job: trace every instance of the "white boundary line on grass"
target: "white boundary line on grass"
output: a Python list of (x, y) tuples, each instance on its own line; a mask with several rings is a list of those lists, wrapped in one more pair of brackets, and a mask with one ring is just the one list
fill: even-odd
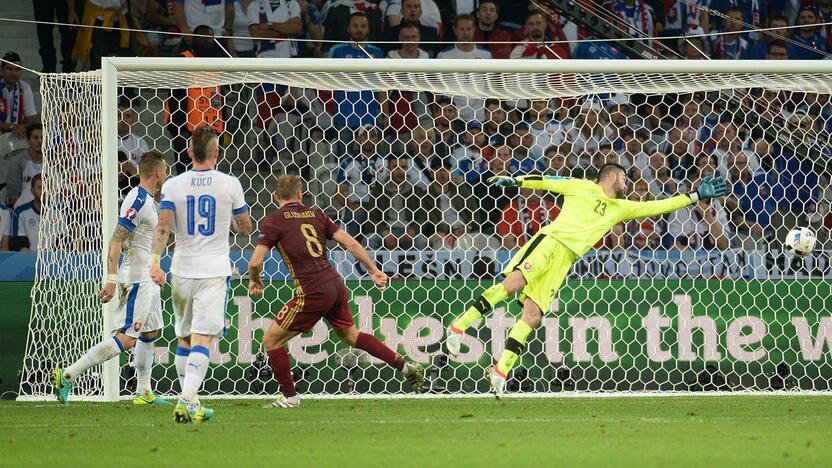
[[(662, 392), (600, 392), (596, 393), (582, 392), (555, 392), (506, 394), (505, 399), (580, 398), (596, 398), (600, 399), (613, 398), (664, 398), (749, 396), (780, 397), (786, 396), (801, 397), (832, 397), (832, 392), (810, 391), (742, 391)], [(494, 398), (489, 392), (479, 394), (326, 394), (316, 394), (300, 395), (305, 400), (354, 400), (453, 399)], [(204, 400), (258, 400), (275, 398), (277, 395), (205, 395)], [(22, 396), (16, 401), (29, 402), (54, 401), (54, 396)], [(104, 401), (103, 397), (97, 396), (76, 396), (71, 401), (79, 401), (100, 402)], [(161, 395), (162, 398), (173, 399), (177, 395)], [(121, 396), (119, 400), (130, 400), (133, 396)]]

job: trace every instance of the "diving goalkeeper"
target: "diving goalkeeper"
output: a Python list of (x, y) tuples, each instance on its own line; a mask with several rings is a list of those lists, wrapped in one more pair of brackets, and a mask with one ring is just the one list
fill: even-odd
[(509, 332), (504, 350), (497, 363), (487, 374), (493, 392), (497, 398), (502, 397), (507, 377), (523, 350), (528, 336), (540, 322), (543, 311), (548, 310), (556, 294), (563, 283), (573, 263), (584, 254), (615, 225), (619, 222), (665, 214), (697, 202), (724, 196), (728, 193), (727, 182), (720, 177), (705, 176), (695, 191), (656, 201), (638, 202), (624, 199), (629, 185), (625, 169), (617, 164), (606, 164), (600, 168), (595, 181), (554, 176), (530, 175), (516, 177), (498, 176), (490, 178), (488, 182), (499, 187), (518, 187), (551, 191), (564, 195), (562, 209), (555, 221), (544, 227), (523, 246), (511, 260), (503, 272), (505, 279), (487, 289), (462, 316), (452, 322), (447, 332), (446, 346), (450, 354), (457, 355), (460, 351), (464, 332), (472, 323), (491, 310), (495, 305), (520, 292), (519, 301), (522, 307), (522, 315)]

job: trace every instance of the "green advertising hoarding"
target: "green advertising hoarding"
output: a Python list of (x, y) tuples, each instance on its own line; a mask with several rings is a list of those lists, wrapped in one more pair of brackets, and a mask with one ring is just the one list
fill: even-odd
[[(685, 280), (671, 281), (570, 281), (531, 339), (519, 366), (527, 377), (517, 384), (526, 391), (595, 390), (696, 390), (704, 374), (727, 380), (720, 389), (769, 389), (773, 382), (766, 375), (784, 364), (794, 384), (805, 390), (829, 390), (832, 377), (829, 354), (832, 343), (832, 315), (828, 309), (832, 288), (830, 281)], [(395, 281), (382, 293), (367, 282), (349, 282), (356, 323), (362, 331), (371, 331), (407, 357), (429, 366), (436, 390), (478, 392), (487, 390), (482, 373), (503, 348), (505, 336), (521, 309), (515, 302), (503, 304), (469, 330), (463, 354), (444, 363), (441, 355), (444, 330), (452, 318), (462, 312), (489, 282), (461, 281)], [(286, 283), (273, 283), (262, 298), (252, 301), (246, 294), (245, 283), (235, 282), (227, 316), (228, 334), (212, 351), (213, 369), (209, 372), (204, 389), (209, 393), (258, 394), (276, 391), (262, 356), (258, 357), (263, 330), (270, 325), (272, 316), (294, 292)], [(341, 345), (322, 323), (314, 329), (292, 341), (289, 349), (299, 373), (298, 390), (306, 393), (373, 392), (399, 392), (403, 384), (391, 369)], [(178, 388), (173, 363), (176, 342), (172, 327), (167, 327), (157, 347), (154, 375), (158, 392), (174, 394)], [(166, 321), (172, 320), (170, 304), (166, 299)], [(706, 364), (715, 367), (706, 373)]]

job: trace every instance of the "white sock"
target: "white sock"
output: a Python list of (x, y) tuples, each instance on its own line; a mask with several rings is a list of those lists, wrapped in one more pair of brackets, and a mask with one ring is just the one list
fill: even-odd
[(202, 385), (209, 363), (209, 350), (203, 346), (193, 346), (190, 351), (185, 374), (185, 382), (183, 386), (182, 395), (183, 399), (190, 401), (196, 400), (197, 394)]
[(188, 360), (190, 352), (190, 348), (186, 348), (181, 346), (177, 346), (176, 354), (175, 359), (175, 366), (177, 373), (180, 386), (180, 392), (184, 389), (186, 370)]
[(124, 351), (123, 347), (116, 337), (104, 340), (91, 348), (80, 358), (74, 363), (65, 369), (64, 376), (67, 380), (73, 381), (92, 366), (105, 362)]
[(136, 343), (134, 353), (136, 374), (137, 382), (136, 393), (140, 395), (146, 395), (152, 393), (151, 382), (151, 372), (155, 348), (154, 344), (155, 338), (147, 341), (140, 337)]

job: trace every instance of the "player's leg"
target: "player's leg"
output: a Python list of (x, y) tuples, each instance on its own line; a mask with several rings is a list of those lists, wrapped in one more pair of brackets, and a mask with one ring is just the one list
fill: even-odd
[[(213, 418), (213, 410), (202, 405), (199, 400), (198, 395), (210, 362), (210, 348), (215, 338), (222, 335), (225, 325), (225, 314), (230, 285), (229, 278), (211, 278), (199, 279), (177, 278), (174, 274), (172, 284), (177, 283), (174, 288), (179, 294), (186, 293), (190, 300), (181, 299), (186, 306), (182, 314), (182, 323), (177, 322), (179, 336), (190, 336), (191, 346), (187, 362), (182, 393), (174, 411), (174, 421), (179, 422), (205, 422)], [(190, 327), (187, 331), (183, 329), (186, 324)]]
[[(293, 379), (289, 357), (285, 344), (300, 332), (283, 329), (276, 319), (265, 333), (263, 339), (263, 343), (269, 358), (269, 363), (282, 395), (265, 407), (286, 408), (300, 407), (300, 403)], [(285, 315), (292, 307), (296, 307), (296, 299), (294, 299), (280, 310)], [(280, 311), (277, 317), (282, 317)]]
[(180, 386), (180, 393), (184, 386), (185, 374), (191, 346), (190, 341), (190, 336), (177, 338), (177, 345), (175, 357), (175, 366)]
[(411, 385), (412, 392), (420, 393), (422, 389), (422, 384), (424, 377), (424, 372), (421, 366), (413, 362), (408, 362), (373, 335), (361, 332), (352, 324), (345, 328), (337, 328), (333, 322), (333, 330), (338, 337), (345, 343), (355, 348), (360, 349), (381, 360), (398, 370), (402, 375)]
[(522, 314), (510, 331), (506, 341), (505, 348), (497, 363), (488, 373), (492, 391), (498, 399), (503, 395), (505, 384), (509, 373), (514, 366), (525, 348), (528, 337), (539, 324), (543, 315), (548, 309), (566, 277), (575, 258), (574, 254), (555, 239), (548, 238), (541, 243), (538, 250), (527, 257), (520, 269), (528, 282), (519, 297), (523, 307)]
[(151, 382), (152, 368), (155, 351), (155, 343), (159, 336), (163, 323), (161, 308), (161, 290), (154, 284), (149, 284), (150, 308), (149, 312), (141, 323), (141, 332), (136, 341), (134, 352), (134, 358), (137, 383), (136, 394), (133, 400), (133, 404), (141, 405), (150, 404), (172, 404), (155, 395), (152, 389)]
[(105, 339), (90, 348), (76, 361), (66, 368), (59, 368), (52, 371), (51, 379), (58, 399), (61, 403), (67, 404), (70, 392), (76, 379), (93, 366), (103, 363), (132, 348), (135, 343), (135, 338), (125, 335), (124, 332), (132, 328), (135, 311), (143, 305), (138, 303), (140, 298), (140, 283), (133, 284), (119, 284), (119, 306), (116, 310), (113, 321), (117, 328), (113, 331), (114, 335), (110, 338)]
[(505, 346), (504, 350), (497, 363), (490, 372), (489, 378), (491, 385), (491, 391), (498, 398), (502, 397), (507, 376), (524, 350), (528, 336), (539, 324), (542, 317), (542, 310), (532, 299), (527, 297), (524, 301), (522, 315), (517, 321), (510, 331)]
[(483, 315), (489, 312), (499, 303), (513, 296), (527, 284), (527, 278), (523, 272), (522, 266), (531, 258), (540, 254), (546, 239), (544, 234), (538, 233), (523, 246), (511, 260), (504, 271), (505, 279), (500, 283), (496, 284), (485, 290), (479, 298), (466, 310), (464, 314), (451, 323), (447, 331), (446, 347), (450, 355), (459, 355), (465, 330), (474, 322)]

